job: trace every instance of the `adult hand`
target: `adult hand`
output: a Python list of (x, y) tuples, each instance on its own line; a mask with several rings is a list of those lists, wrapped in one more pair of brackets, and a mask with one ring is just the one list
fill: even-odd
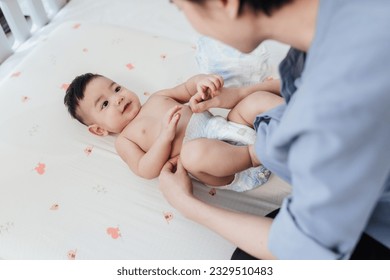
[(163, 167), (160, 174), (159, 179), (159, 188), (163, 194), (166, 200), (175, 208), (182, 212), (185, 212), (185, 209), (188, 204), (186, 202), (189, 198), (193, 198), (193, 186), (190, 177), (178, 158), (176, 158), (168, 161)]
[(179, 160), (172, 159), (165, 164), (159, 176), (159, 187), (166, 199), (173, 207), (177, 209), (186, 217), (209, 228), (231, 242), (250, 254), (261, 259), (265, 259), (274, 258), (267, 247), (268, 245), (268, 236), (272, 220), (268, 218), (241, 213), (220, 208), (207, 204), (195, 198), (192, 192), (193, 186), (189, 176)]

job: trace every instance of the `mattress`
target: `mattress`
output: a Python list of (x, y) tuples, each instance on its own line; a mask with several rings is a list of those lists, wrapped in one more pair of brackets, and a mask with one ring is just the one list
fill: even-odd
[[(194, 57), (196, 51), (193, 44), (185, 43), (139, 31), (106, 24), (97, 24), (75, 21), (62, 23), (34, 48), (0, 85), (1, 104), (0, 117), (0, 206), (0, 258), (7, 259), (229, 259), (235, 246), (208, 229), (186, 219), (166, 202), (157, 187), (158, 179), (148, 180), (135, 176), (116, 153), (114, 146), (114, 136), (100, 138), (90, 134), (85, 127), (70, 117), (63, 103), (64, 93), (71, 80), (77, 75), (87, 72), (99, 73), (107, 76), (137, 93), (142, 101), (146, 100), (152, 92), (177, 85), (198, 72)], [(270, 181), (261, 188), (245, 193), (209, 189), (200, 183), (195, 182), (195, 195), (207, 203), (234, 210), (263, 216), (278, 206), (289, 191), (290, 187), (276, 176), (272, 176)]]

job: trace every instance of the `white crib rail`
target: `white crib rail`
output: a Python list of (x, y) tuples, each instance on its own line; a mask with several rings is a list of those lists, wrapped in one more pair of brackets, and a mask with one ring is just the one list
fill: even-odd
[(42, 27), (49, 21), (49, 17), (45, 10), (41, 0), (29, 0), (31, 1), (27, 1), (27, 5), (28, 9), (30, 12), (31, 18), (35, 28), (38, 29)]
[(49, 20), (53, 16), (66, 4), (67, 0), (46, 0), (47, 8), (46, 10), (41, 0), (24, 0), (23, 4), (25, 4), (24, 8), (26, 9), (31, 18), (32, 24), (31, 28), (27, 22), (22, 11), (20, 4), (17, 0), (0, 0), (0, 7), (11, 30), (14, 40), (12, 41), (4, 32), (0, 26), (0, 63), (4, 61), (8, 56), (12, 55), (13, 51), (22, 43), (28, 39), (35, 31), (43, 27)]
[(1, 27), (0, 28), (0, 63), (5, 60), (8, 56), (12, 54), (12, 49), (9, 43), (9, 41), (6, 35)]

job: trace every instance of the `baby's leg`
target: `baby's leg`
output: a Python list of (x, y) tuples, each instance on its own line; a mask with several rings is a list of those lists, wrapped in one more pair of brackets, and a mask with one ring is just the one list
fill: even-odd
[(180, 156), (181, 161), (186, 170), (199, 180), (204, 183), (211, 186), (223, 186), (229, 184), (233, 181), (235, 174), (251, 167), (255, 164), (259, 166), (259, 162), (253, 163), (252, 158), (256, 159), (253, 150), (253, 146), (235, 146), (222, 141), (213, 139), (200, 138), (188, 142), (183, 145)]
[(275, 94), (269, 92), (263, 91), (260, 91), (252, 93), (238, 103), (229, 113), (227, 119), (230, 121), (246, 125), (253, 127), (253, 123), (257, 115), (265, 112), (275, 107), (276, 107), (284, 102), (283, 98)]

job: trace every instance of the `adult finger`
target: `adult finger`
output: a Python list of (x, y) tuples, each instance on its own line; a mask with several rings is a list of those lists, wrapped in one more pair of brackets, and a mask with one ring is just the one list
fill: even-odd
[(176, 163), (173, 161), (170, 160), (166, 162), (162, 168), (160, 174), (165, 173), (174, 173), (174, 171), (176, 168), (177, 161)]

